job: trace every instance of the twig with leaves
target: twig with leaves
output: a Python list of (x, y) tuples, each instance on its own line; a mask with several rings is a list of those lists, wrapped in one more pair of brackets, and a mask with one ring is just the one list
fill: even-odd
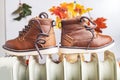
[(19, 7), (11, 14), (14, 15), (18, 14), (19, 16), (13, 19), (19, 21), (23, 18), (27, 16), (31, 15), (32, 12), (30, 8), (32, 8), (32, 7), (25, 3), (21, 4), (19, 4)]

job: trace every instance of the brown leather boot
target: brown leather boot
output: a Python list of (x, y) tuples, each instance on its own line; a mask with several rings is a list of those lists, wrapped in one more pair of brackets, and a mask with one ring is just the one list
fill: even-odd
[[(60, 52), (63, 53), (81, 53), (96, 52), (103, 51), (110, 48), (112, 46), (113, 46), (114, 41), (110, 36), (101, 34), (102, 33), (98, 33), (94, 30), (96, 26), (97, 25), (88, 18), (84, 16), (82, 17), (78, 17), (70, 19), (62, 20), (62, 26), (61, 41)], [(88, 20), (91, 25), (89, 25), (85, 22), (87, 21), (88, 23)]]
[[(48, 17), (46, 13), (42, 13), (38, 16), (40, 17), (36, 17), (30, 20), (27, 26), (25, 26), (25, 29), (22, 29), (24, 30), (19, 32), (19, 36), (17, 38), (10, 40), (6, 41), (5, 45), (3, 47), (7, 52), (8, 54), (21, 56), (24, 55), (37, 55), (39, 54), (37, 53), (46, 54), (55, 53), (59, 50), (57, 50), (55, 37), (53, 26), (53, 22), (50, 18), (49, 20)], [(37, 52), (38, 50), (38, 53)]]

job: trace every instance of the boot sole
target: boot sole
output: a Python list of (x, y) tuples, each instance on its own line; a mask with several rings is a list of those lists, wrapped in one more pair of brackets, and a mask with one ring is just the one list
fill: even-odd
[[(15, 50), (7, 49), (4, 47), (3, 47), (6, 54), (18, 56), (22, 56), (33, 55), (39, 55), (39, 53), (35, 50)], [(54, 54), (58, 53), (58, 47), (49, 47), (51, 48), (46, 48), (40, 49), (40, 53), (42, 54), (46, 54), (44, 55), (49, 54)]]
[(87, 49), (82, 47), (68, 47), (60, 46), (59, 52), (64, 54), (68, 54), (81, 53), (88, 53), (101, 52), (109, 49), (114, 46), (115, 43), (114, 42), (109, 45), (97, 48), (91, 48)]

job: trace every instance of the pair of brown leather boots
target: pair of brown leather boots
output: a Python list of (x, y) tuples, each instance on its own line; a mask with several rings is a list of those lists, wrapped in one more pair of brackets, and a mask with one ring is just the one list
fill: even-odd
[[(21, 56), (24, 55), (38, 55), (38, 52), (42, 58), (41, 54), (47, 54), (56, 53), (59, 51), (62, 53), (68, 54), (71, 53), (76, 53), (93, 52), (97, 52), (101, 50), (105, 50), (110, 48), (113, 45), (114, 41), (110, 36), (95, 32), (95, 30), (96, 24), (89, 19), (90, 18), (84, 17), (78, 17), (70, 19), (63, 20), (61, 21), (62, 25), (61, 36), (61, 45), (58, 51), (58, 47), (56, 47), (56, 43), (54, 30), (53, 26), (54, 26), (53, 20), (49, 19), (47, 14), (46, 13), (42, 13), (38, 16), (40, 17), (36, 17), (30, 20), (28, 24), (23, 30), (19, 32), (19, 36), (17, 38), (10, 40), (6, 41), (5, 45), (3, 45), (3, 47), (7, 52), (8, 54)], [(93, 26), (89, 26), (87, 23), (86, 25), (86, 20), (90, 22), (92, 25)]]

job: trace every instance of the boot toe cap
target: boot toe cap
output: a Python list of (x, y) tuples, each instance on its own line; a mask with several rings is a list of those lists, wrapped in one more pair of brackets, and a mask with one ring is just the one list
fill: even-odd
[(98, 47), (103, 47), (111, 45), (114, 41), (111, 36), (107, 35), (99, 35), (99, 37), (98, 37), (93, 41), (97, 48)]
[(5, 49), (12, 50), (18, 50), (20, 49), (16, 46), (18, 45), (16, 41), (14, 40), (9, 40), (7, 41), (6, 41), (5, 45), (3, 45), (4, 50)]

